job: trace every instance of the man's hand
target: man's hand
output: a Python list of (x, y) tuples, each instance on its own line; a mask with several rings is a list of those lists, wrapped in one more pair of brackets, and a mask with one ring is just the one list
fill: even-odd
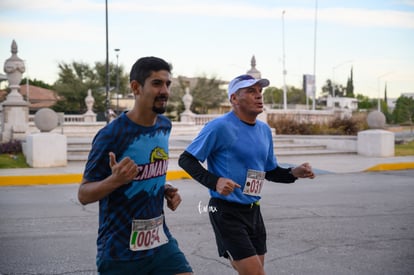
[(235, 188), (240, 188), (241, 186), (230, 179), (220, 177), (218, 181), (216, 186), (216, 190), (219, 194), (227, 196), (228, 195), (233, 192)]
[(292, 171), (292, 175), (298, 178), (308, 178), (312, 179), (315, 178), (315, 175), (313, 171), (312, 172), (312, 167), (308, 164), (310, 163), (304, 163), (294, 168), (292, 168), (291, 173)]
[(82, 183), (79, 187), (78, 196), (79, 201), (84, 205), (98, 201), (104, 198), (118, 188), (129, 183), (137, 176), (138, 172), (138, 167), (133, 160), (128, 157), (124, 158), (119, 162), (116, 161), (116, 157), (114, 153), (110, 151), (109, 156), (109, 166), (111, 170), (111, 175), (102, 180), (92, 182), (82, 179)]
[(166, 183), (168, 184), (165, 184), (165, 188), (164, 195), (167, 201), (167, 206), (173, 211), (175, 211), (181, 202), (181, 197), (178, 192), (178, 189), (170, 184)]
[(114, 153), (110, 151), (109, 156), (109, 165), (112, 171), (112, 173), (111, 177), (112, 177), (114, 182), (117, 182), (120, 186), (124, 184), (128, 184), (130, 182), (137, 176), (138, 172), (138, 167), (134, 161), (128, 157), (126, 157), (119, 162), (116, 162), (116, 157)]

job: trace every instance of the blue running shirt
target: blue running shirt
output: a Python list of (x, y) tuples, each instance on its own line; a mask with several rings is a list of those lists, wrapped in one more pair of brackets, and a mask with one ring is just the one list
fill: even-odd
[(246, 181), (247, 171), (250, 169), (266, 172), (277, 168), (277, 163), (273, 148), (273, 141), (271, 131), (268, 125), (257, 119), (255, 125), (249, 125), (243, 122), (232, 111), (220, 117), (213, 120), (206, 124), (199, 134), (187, 148), (186, 150), (201, 162), (207, 161), (208, 170), (214, 174), (220, 177), (230, 178), (241, 186), (241, 188), (236, 188), (230, 195), (226, 196), (220, 195), (217, 191), (209, 190), (212, 197), (243, 204), (250, 204), (260, 199), (260, 196), (252, 196), (243, 194), (243, 189)]
[[(84, 179), (92, 182), (102, 180), (111, 175), (111, 170), (109, 166), (109, 152), (115, 152), (117, 163), (128, 155), (139, 167), (140, 171), (137, 176), (132, 182), (117, 189), (106, 197), (99, 201), (99, 226), (97, 242), (97, 259), (114, 260), (136, 260), (156, 253), (157, 248), (141, 251), (133, 251), (129, 249), (129, 245), (131, 233), (131, 223), (133, 219), (149, 219), (157, 217), (163, 214), (164, 200), (164, 187), (168, 163), (168, 141), (171, 129), (171, 123), (165, 116), (159, 115), (156, 124), (151, 127), (140, 126), (132, 122), (124, 113), (100, 130), (94, 138), (84, 173)], [(164, 221), (163, 225), (167, 238), (171, 239), (171, 235)]]

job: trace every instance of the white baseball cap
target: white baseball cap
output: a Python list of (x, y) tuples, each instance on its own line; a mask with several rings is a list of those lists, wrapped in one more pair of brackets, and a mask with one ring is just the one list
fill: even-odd
[(232, 94), (233, 94), (239, 90), (239, 89), (249, 87), (254, 85), (258, 82), (260, 84), (262, 88), (265, 87), (269, 86), (270, 83), (268, 79), (256, 79), (250, 75), (246, 74), (239, 76), (235, 78), (229, 83), (228, 90), (228, 98), (230, 99)]

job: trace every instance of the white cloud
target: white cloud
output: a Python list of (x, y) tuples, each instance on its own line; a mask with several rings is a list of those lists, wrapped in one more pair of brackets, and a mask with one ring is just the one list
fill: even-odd
[[(184, 1), (156, 1), (152, 2), (146, 1), (127, 0), (123, 1), (109, 2), (108, 7), (110, 13), (125, 13), (125, 16), (137, 14), (144, 12), (168, 14), (189, 15), (197, 15), (207, 17), (223, 17), (232, 18), (261, 19), (265, 18), (272, 19), (280, 19), (282, 15), (282, 11), (286, 9), (286, 15), (291, 20), (304, 20), (313, 21), (315, 14), (314, 8), (300, 8), (285, 6), (276, 3), (274, 8), (263, 7), (257, 4), (248, 4), (222, 1), (218, 2), (212, 1), (208, 2)], [(414, 12), (390, 10), (382, 10), (347, 8), (320, 8), (318, 11), (318, 21), (324, 21), (346, 25), (366, 27), (393, 27), (414, 29)], [(86, 15), (85, 20), (89, 20), (98, 15), (93, 12), (102, 13), (105, 9), (105, 5), (102, 1), (98, 2), (94, 1), (76, 0), (67, 1), (63, 0), (58, 1), (42, 0), (33, 1), (29, 0), (4, 0), (0, 2), (0, 9), (3, 12), (25, 10), (48, 12), (46, 11), (52, 11), (56, 14), (65, 14), (75, 12), (91, 13), (89, 17)], [(414, 1), (406, 1), (405, 5), (414, 5)]]
[(398, 2), (402, 3), (401, 4), (409, 6), (414, 6), (414, 1), (412, 0), (403, 0)]
[(3, 12), (30, 11), (38, 11), (58, 13), (68, 13), (76, 11), (99, 11), (105, 8), (104, 2), (98, 3), (92, 1), (74, 0), (67, 1), (69, 0), (38, 0), (34, 1), (28, 0), (21, 0), (17, 1), (13, 0), (2, 0), (0, 3), (0, 10)]
[(2, 37), (17, 37), (46, 40), (60, 40), (84, 42), (97, 40), (95, 34), (99, 34), (103, 32), (102, 27), (96, 27), (92, 25), (83, 24), (82, 22), (75, 21), (53, 22), (55, 23), (45, 22), (25, 22), (20, 20), (16, 21), (8, 20), (0, 20), (0, 33)]
[(355, 9), (335, 9), (334, 8), (321, 10), (319, 18), (322, 20), (325, 20), (330, 22), (342, 24), (346, 25), (366, 27), (390, 27), (414, 29), (414, 12), (408, 12), (385, 10), (377, 10)]

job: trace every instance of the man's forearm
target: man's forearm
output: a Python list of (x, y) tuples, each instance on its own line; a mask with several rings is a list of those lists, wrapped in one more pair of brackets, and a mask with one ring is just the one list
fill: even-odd
[(185, 150), (180, 156), (179, 161), (179, 166), (185, 170), (190, 176), (208, 188), (216, 191), (216, 185), (219, 178), (215, 175), (210, 172), (202, 166), (200, 162), (192, 155)]
[(292, 168), (284, 168), (279, 166), (274, 169), (270, 171), (266, 172), (265, 178), (270, 181), (282, 183), (292, 183), (296, 181), (297, 177), (295, 177), (292, 173)]

